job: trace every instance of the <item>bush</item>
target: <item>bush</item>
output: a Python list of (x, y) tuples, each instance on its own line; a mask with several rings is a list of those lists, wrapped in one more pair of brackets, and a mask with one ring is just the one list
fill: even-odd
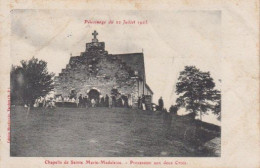
[(176, 105), (172, 105), (169, 109), (170, 114), (177, 115), (178, 107)]

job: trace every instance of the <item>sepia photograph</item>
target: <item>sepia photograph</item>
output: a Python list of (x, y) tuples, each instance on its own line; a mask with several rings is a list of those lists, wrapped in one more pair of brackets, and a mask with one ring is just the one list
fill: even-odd
[(62, 10), (51, 10), (17, 9), (10, 12), (11, 18), (11, 52), (10, 92), (11, 96), (10, 127), (10, 157), (17, 157), (221, 157), (221, 95), (222, 75), (221, 48), (222, 40), (221, 25), (222, 13), (218, 10), (190, 10), (162, 11), (158, 12), (145, 10), (141, 11), (124, 10), (120, 11)]

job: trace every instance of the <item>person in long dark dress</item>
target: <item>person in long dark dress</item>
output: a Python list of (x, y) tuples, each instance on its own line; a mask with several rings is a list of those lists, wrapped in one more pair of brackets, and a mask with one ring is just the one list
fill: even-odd
[(122, 107), (123, 105), (122, 98), (120, 96), (117, 100), (117, 107)]
[(116, 105), (116, 100), (115, 96), (112, 96), (112, 107), (115, 107)]
[(138, 108), (141, 109), (141, 99), (139, 95), (138, 100)]
[(99, 96), (96, 100), (95, 98), (95, 107), (100, 107), (100, 98)]
[(125, 96), (124, 102), (125, 100), (125, 105), (123, 105), (127, 108), (129, 108), (128, 97)]
[(164, 107), (164, 103), (162, 97), (160, 97), (160, 99), (158, 101), (158, 107), (159, 111), (162, 111)]
[(88, 106), (88, 97), (86, 95), (83, 99), (83, 104), (86, 109)]
[(100, 103), (100, 107), (104, 107), (105, 105), (105, 101), (104, 97), (101, 97)]
[(122, 97), (123, 103), (123, 107), (128, 107), (128, 97), (124, 95)]
[(83, 107), (83, 98), (81, 93), (79, 97), (78, 100), (79, 98), (79, 103), (78, 107), (81, 107), (79, 108)]
[(105, 107), (109, 107), (109, 98), (107, 94), (106, 93), (105, 100)]

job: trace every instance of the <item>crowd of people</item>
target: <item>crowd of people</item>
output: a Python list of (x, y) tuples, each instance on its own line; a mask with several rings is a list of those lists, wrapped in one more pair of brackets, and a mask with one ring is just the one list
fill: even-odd
[(138, 108), (144, 110), (148, 109), (147, 106), (147, 105), (145, 101), (145, 97), (143, 94), (141, 98), (139, 95), (138, 100)]
[(80, 94), (80, 96), (78, 98), (78, 107), (82, 108), (85, 107), (109, 107), (109, 97), (107, 94), (105, 97), (101, 96), (95, 99), (94, 98), (90, 98), (87, 96), (82, 96), (82, 94)]
[[(138, 108), (142, 110), (149, 110), (148, 105), (146, 102), (145, 94), (144, 96), (143, 94), (141, 98), (139, 95), (138, 100)], [(158, 101), (158, 105), (152, 104), (151, 107), (153, 111), (162, 111), (164, 107), (164, 103), (162, 97), (160, 97), (160, 99)]]
[[(90, 98), (86, 95), (87, 96), (83, 96), (81, 93), (80, 96), (75, 98), (74, 96), (68, 97), (69, 96), (62, 97), (62, 95), (56, 96), (55, 98), (49, 97), (51, 98), (45, 97), (40, 97), (35, 100), (34, 107), (43, 107), (47, 108), (48, 107), (53, 108), (57, 106), (69, 106), (82, 108), (93, 107), (123, 107), (127, 108), (132, 107), (132, 104), (131, 99), (124, 95), (116, 96), (108, 96), (107, 94), (104, 96), (100, 95), (99, 97), (95, 98)], [(142, 97), (138, 97), (138, 108), (142, 110), (146, 110), (149, 109), (146, 102), (145, 97), (143, 94)], [(163, 111), (164, 103), (162, 97), (158, 100), (158, 105), (157, 105), (155, 110), (159, 111)]]
[(51, 97), (44, 97), (40, 96), (40, 97), (36, 99), (34, 104), (33, 107), (43, 107), (48, 108), (46, 107), (54, 108), (55, 106), (55, 100)]
[(108, 96), (106, 93), (106, 96), (104, 96), (100, 95), (99, 97), (95, 98), (89, 98), (88, 96), (84, 96), (84, 98), (81, 94), (78, 98), (78, 107), (82, 108), (85, 107), (124, 107), (128, 108), (132, 105), (131, 104), (127, 96), (123, 95), (117, 96)]
[(48, 107), (53, 108), (57, 106), (69, 106), (82, 108), (91, 107), (124, 107), (128, 108), (132, 106), (132, 102), (131, 101), (128, 97), (124, 95), (116, 96), (107, 96), (109, 95), (104, 96), (100, 95), (100, 96), (93, 98), (88, 97), (90, 96), (82, 96), (82, 94), (81, 93), (79, 97), (72, 96), (68, 97), (68, 96), (63, 97), (62, 95), (56, 96), (54, 97), (56, 98), (41, 97), (37, 98), (33, 106), (36, 107)]

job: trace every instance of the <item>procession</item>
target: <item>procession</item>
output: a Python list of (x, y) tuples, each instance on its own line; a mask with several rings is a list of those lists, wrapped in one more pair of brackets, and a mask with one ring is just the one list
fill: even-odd
[(68, 96), (62, 97), (64, 96), (60, 95), (53, 97), (42, 97), (42, 96), (35, 100), (33, 107), (55, 108), (56, 107), (76, 107), (80, 108), (95, 107), (124, 107), (128, 108), (132, 106), (130, 100), (129, 102), (127, 96), (107, 96), (109, 95), (103, 96), (101, 95), (97, 98), (89, 98), (89, 96), (88, 95), (84, 96), (81, 94), (78, 97), (74, 96)]
[[(79, 108), (98, 107), (108, 107), (112, 108), (113, 107), (117, 107), (132, 108), (133, 103), (129, 96), (122, 95), (114, 96), (116, 95), (111, 96), (105, 95), (106, 96), (100, 95), (97, 99), (91, 98), (90, 99), (88, 95), (83, 96), (81, 93), (79, 97), (73, 96), (67, 96), (57, 95), (53, 97), (47, 96), (43, 97), (41, 96), (35, 100), (34, 104), (33, 105), (34, 108), (46, 108), (67, 107), (75, 107)], [(147, 105), (145, 103), (145, 97), (143, 94), (141, 98), (139, 95), (137, 105), (138, 109), (145, 110), (147, 109)], [(159, 106), (156, 105), (152, 107), (154, 112), (157, 109), (162, 110), (163, 106), (163, 101), (161, 97), (158, 102)], [(26, 108), (29, 105), (25, 105)]]

